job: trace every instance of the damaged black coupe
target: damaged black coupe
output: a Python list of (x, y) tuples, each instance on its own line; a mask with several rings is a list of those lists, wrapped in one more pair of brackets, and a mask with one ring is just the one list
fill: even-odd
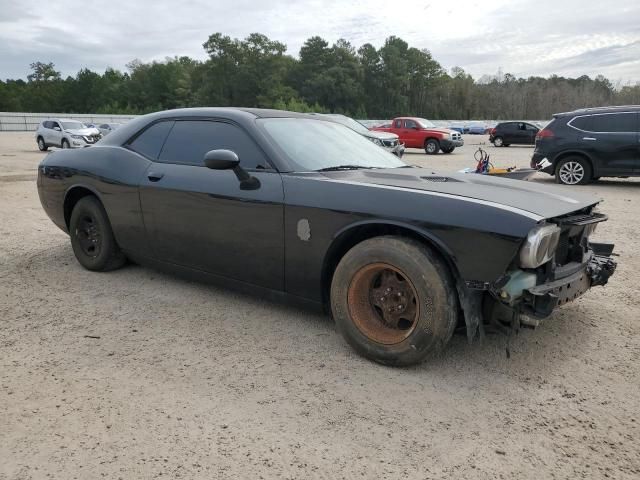
[(597, 198), (556, 187), (470, 174), (442, 174), (411, 166), (345, 127), (314, 116), (271, 110), (219, 108), (168, 110), (134, 119), (89, 148), (51, 152), (39, 166), (38, 189), (42, 205), (53, 222), (70, 235), (73, 251), (83, 267), (97, 271), (112, 270), (132, 261), (262, 292), (281, 294), (326, 306), (346, 340), (362, 355), (384, 364), (405, 365), (419, 362), (443, 349), (457, 326), (465, 326), (470, 340), (488, 325), (510, 327), (549, 316), (555, 308), (572, 301), (593, 286), (605, 284), (615, 268), (612, 244), (590, 243), (590, 235), (607, 217), (596, 210)]

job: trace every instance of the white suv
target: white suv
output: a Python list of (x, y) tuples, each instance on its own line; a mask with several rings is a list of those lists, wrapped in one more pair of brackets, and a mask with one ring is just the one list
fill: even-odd
[(89, 128), (85, 125), (77, 120), (54, 119), (41, 122), (36, 132), (36, 140), (40, 151), (45, 151), (51, 146), (63, 148), (78, 148), (95, 144), (101, 137), (99, 130), (95, 128)]

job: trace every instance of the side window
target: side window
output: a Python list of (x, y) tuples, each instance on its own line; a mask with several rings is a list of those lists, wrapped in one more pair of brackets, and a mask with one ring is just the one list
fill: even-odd
[(522, 131), (526, 130), (526, 127), (524, 123), (518, 123), (517, 126), (518, 130), (522, 130)]
[(578, 129), (585, 131), (592, 131), (591, 127), (592, 123), (591, 121), (592, 117), (590, 116), (580, 116), (582, 117), (577, 117), (570, 121), (571, 126)]
[(416, 122), (412, 120), (405, 120), (405, 128), (412, 129), (417, 127), (418, 126)]
[(43, 128), (49, 129), (52, 128), (51, 123), (53, 122), (49, 121), (44, 121), (42, 124)]
[(58, 122), (53, 121), (51, 122), (50, 123), (50, 128), (52, 129), (56, 127), (60, 128), (60, 126)]
[(271, 168), (262, 153), (251, 138), (241, 128), (228, 123), (213, 121), (196, 121), (186, 120), (176, 122), (167, 139), (158, 160), (167, 163), (203, 166), (204, 154), (213, 149), (226, 149), (234, 151), (238, 156), (242, 167), (250, 170)]
[(402, 120), (395, 120), (394, 124), (394, 128), (402, 128)]
[(592, 126), (591, 130), (594, 132), (614, 132), (618, 133), (627, 132), (636, 132), (636, 113), (616, 113), (618, 114), (598, 115), (593, 115), (592, 120)]
[(516, 124), (515, 123), (511, 123), (507, 122), (507, 123), (502, 124), (502, 129), (504, 129), (506, 131), (511, 131), (517, 129), (515, 128)]
[(525, 124), (525, 126), (526, 130), (531, 131), (535, 131), (539, 130), (538, 127), (535, 126), (530, 124)]
[(101, 124), (103, 125), (99, 125), (99, 128), (103, 129), (107, 129), (110, 127), (106, 124)]
[(173, 121), (164, 121), (152, 125), (131, 141), (126, 147), (153, 160), (157, 159), (168, 134), (175, 122)]

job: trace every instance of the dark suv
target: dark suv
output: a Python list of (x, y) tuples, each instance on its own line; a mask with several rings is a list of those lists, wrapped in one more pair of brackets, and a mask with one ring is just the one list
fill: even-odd
[(497, 147), (508, 146), (512, 144), (530, 145), (534, 145), (535, 141), (535, 137), (539, 130), (539, 127), (528, 122), (516, 121), (511, 122), (503, 122), (499, 123), (489, 131), (490, 135), (489, 140)]
[(531, 162), (531, 166), (556, 177), (558, 183), (570, 185), (585, 184), (604, 176), (622, 177), (633, 176), (640, 176), (640, 106), (617, 106), (577, 110), (573, 112), (556, 114), (553, 119), (536, 137), (536, 146)]

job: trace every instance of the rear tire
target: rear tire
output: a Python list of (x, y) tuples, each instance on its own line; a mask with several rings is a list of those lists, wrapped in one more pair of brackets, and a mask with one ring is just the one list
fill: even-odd
[(116, 269), (124, 265), (126, 259), (117, 244), (108, 218), (103, 206), (95, 196), (86, 196), (79, 200), (72, 212), (69, 227), (71, 242), (74, 253), (80, 264), (88, 270), (97, 271), (108, 271)]
[(493, 143), (495, 147), (500, 147), (504, 146), (502, 137), (499, 136), (494, 138)]
[(43, 137), (38, 136), (37, 141), (38, 147), (40, 151), (47, 151), (48, 149), (48, 147), (44, 141)]
[(582, 157), (576, 156), (570, 156), (562, 159), (556, 166), (555, 174), (556, 182), (560, 184), (569, 185), (581, 185), (588, 184), (592, 179), (592, 169), (589, 161)]
[(331, 310), (338, 329), (348, 343), (361, 355), (371, 360), (388, 365), (401, 366), (415, 364), (441, 352), (450, 340), (458, 320), (458, 302), (453, 279), (445, 262), (428, 247), (417, 241), (397, 236), (382, 236), (363, 241), (348, 251), (338, 264), (331, 283)]
[(440, 145), (437, 139), (427, 139), (425, 143), (425, 150), (426, 154), (430, 155), (434, 155), (437, 154), (440, 149)]

